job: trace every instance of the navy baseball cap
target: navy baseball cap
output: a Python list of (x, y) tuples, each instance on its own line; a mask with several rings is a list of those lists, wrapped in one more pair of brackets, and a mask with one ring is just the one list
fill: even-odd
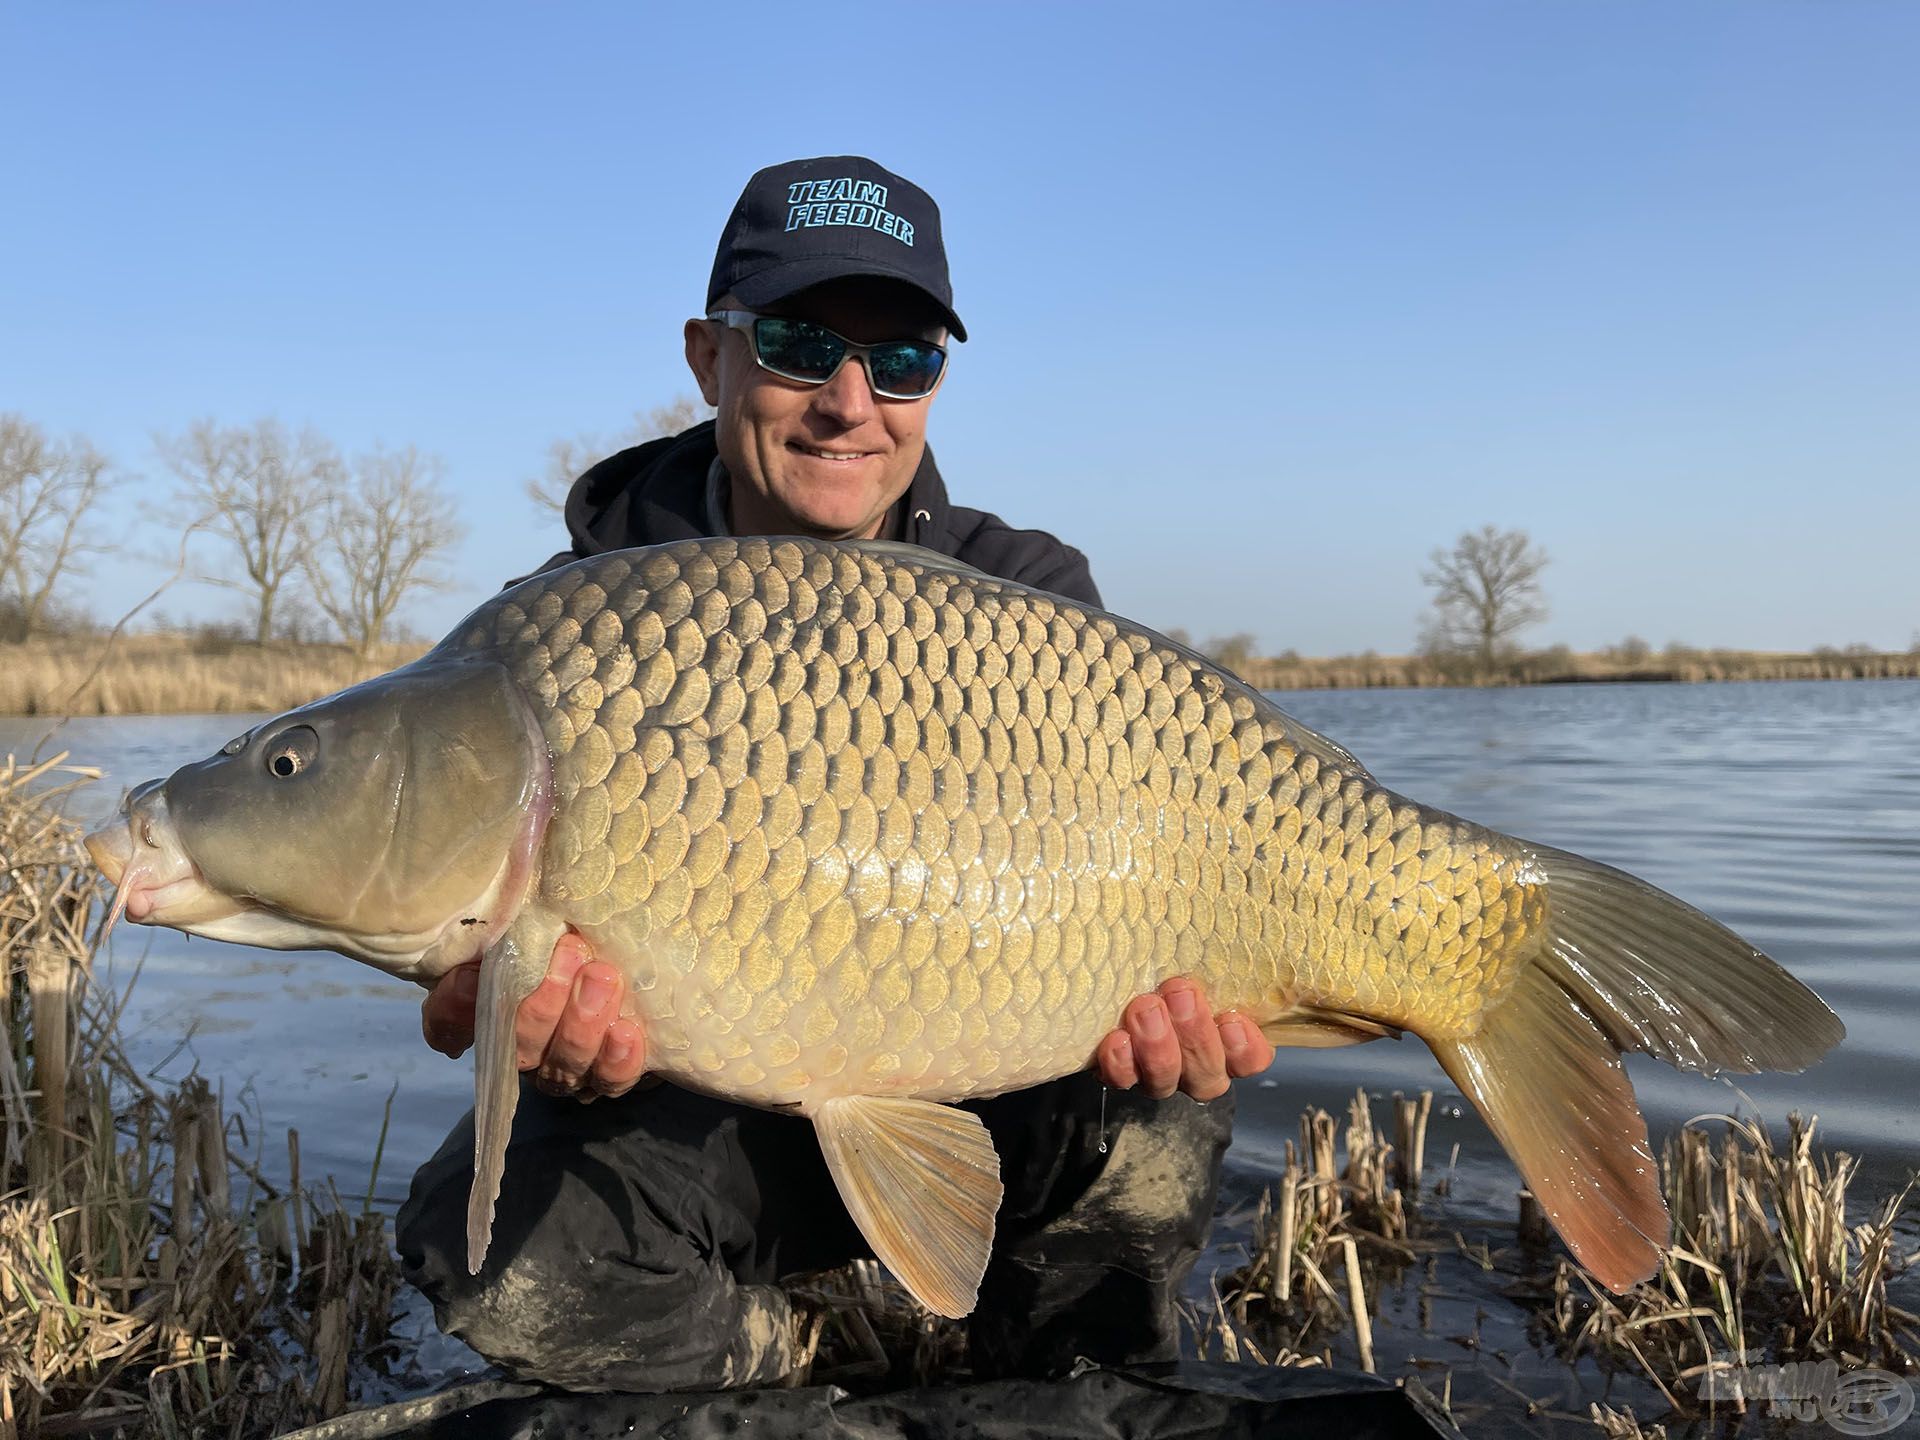
[(722, 232), (708, 291), (708, 308), (729, 292), (749, 308), (778, 301), (821, 282), (851, 276), (871, 276), (899, 280), (925, 293), (942, 310), (953, 339), (964, 341), (967, 334), (952, 305), (952, 294), (937, 205), (923, 190), (864, 157), (844, 156), (800, 160), (761, 169), (748, 181)]

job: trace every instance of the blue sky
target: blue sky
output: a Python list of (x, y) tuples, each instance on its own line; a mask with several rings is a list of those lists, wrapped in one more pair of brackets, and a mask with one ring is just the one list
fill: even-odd
[[(458, 588), (414, 607), (430, 635), (563, 541), (520, 493), (554, 437), (618, 428), (630, 414), (689, 392), (678, 331), (701, 302), (719, 224), (753, 168), (797, 155), (864, 152), (924, 185), (942, 204), (959, 308), (970, 328), (928, 432), (957, 498), (1055, 531), (1086, 550), (1112, 607), (1148, 623), (1320, 653), (1408, 647), (1426, 597), (1418, 576), (1430, 548), (1484, 522), (1527, 528), (1548, 551), (1550, 620), (1530, 638), (1590, 649), (1624, 637), (1771, 648), (1861, 641), (1904, 649), (1920, 624), (1920, 86), (1920, 7), (1888, 0), (1658, 4), (1436, 1), (1393, 4), (970, 7), (527, 5), (8, 5), (0, 19), (0, 144), (7, 190), (0, 236), (0, 408), (94, 439), (132, 473), (108, 525), (134, 550), (164, 541), (166, 485), (150, 439), (202, 416), (312, 423), (347, 448), (412, 443), (444, 456), (470, 526)], [(104, 615), (133, 602), (152, 578), (131, 561), (99, 565), (82, 599)], [(173, 612), (228, 613), (237, 598), (203, 586), (163, 602)]]

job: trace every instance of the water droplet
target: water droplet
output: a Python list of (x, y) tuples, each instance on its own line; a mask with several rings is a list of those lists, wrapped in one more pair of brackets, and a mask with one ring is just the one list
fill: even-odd
[(1105, 1134), (1106, 1113), (1108, 1089), (1103, 1085), (1101, 1091), (1101, 1104), (1099, 1125), (1100, 1135), (1097, 1148), (1099, 1154), (1104, 1155), (1110, 1151)]

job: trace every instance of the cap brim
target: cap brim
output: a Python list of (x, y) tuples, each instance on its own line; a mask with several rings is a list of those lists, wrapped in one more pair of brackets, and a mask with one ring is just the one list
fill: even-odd
[(810, 256), (766, 268), (734, 282), (728, 290), (748, 308), (778, 302), (815, 285), (850, 277), (883, 278), (903, 283), (923, 295), (940, 311), (954, 340), (966, 341), (966, 329), (955, 312), (911, 275), (878, 261), (842, 257)]

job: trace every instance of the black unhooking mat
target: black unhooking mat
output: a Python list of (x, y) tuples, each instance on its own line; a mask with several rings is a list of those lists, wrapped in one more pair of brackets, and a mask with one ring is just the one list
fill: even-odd
[(1093, 1369), (1056, 1382), (1013, 1380), (911, 1390), (858, 1399), (835, 1387), (655, 1395), (567, 1394), (518, 1385), (475, 1385), (350, 1415), (296, 1432), (286, 1440), (544, 1440), (592, 1440), (654, 1436), (680, 1440), (1073, 1440), (1211, 1440), (1215, 1437), (1337, 1437), (1341, 1440), (1430, 1440), (1461, 1435), (1430, 1400), (1370, 1375), (1317, 1369), (1184, 1362), (1117, 1369)]

